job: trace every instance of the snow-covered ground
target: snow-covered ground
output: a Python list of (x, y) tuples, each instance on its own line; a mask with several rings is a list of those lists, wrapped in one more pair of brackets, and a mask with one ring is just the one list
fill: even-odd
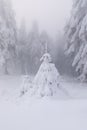
[(20, 77), (11, 77), (4, 76), (0, 77), (0, 130), (87, 130), (87, 88), (85, 83), (83, 84), (73, 80), (64, 78), (65, 79), (61, 80), (61, 84), (67, 91), (69, 93), (68, 98), (59, 98), (59, 96), (55, 98), (38, 98), (40, 99), (31, 98), (28, 96), (28, 92), (25, 97), (19, 97), (20, 88), (22, 80)]

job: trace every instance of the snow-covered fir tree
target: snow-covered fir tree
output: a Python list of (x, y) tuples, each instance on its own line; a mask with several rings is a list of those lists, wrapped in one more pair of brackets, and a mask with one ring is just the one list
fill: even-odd
[(16, 25), (14, 12), (12, 8), (12, 6), (10, 0), (0, 0), (0, 65), (4, 66), (5, 70), (5, 74), (6, 74), (10, 73), (8, 71), (8, 65), (10, 62), (11, 66), (9, 67), (12, 67), (12, 62), (14, 65), (13, 60), (15, 59), (16, 51), (15, 53), (16, 48), (17, 34), (16, 30), (17, 31)]
[(58, 87), (60, 87), (59, 81), (59, 77), (60, 77), (59, 73), (55, 66), (52, 62), (52, 59), (49, 53), (45, 53), (42, 57), (41, 59), (42, 63), (36, 75), (34, 80), (34, 84), (33, 93), (42, 97), (45, 96), (53, 96), (57, 91)]
[(76, 67), (76, 71), (79, 72), (79, 78), (83, 81), (87, 81), (87, 0), (73, 0), (73, 9), (72, 9), (70, 21), (68, 23), (65, 29), (65, 33), (67, 41), (66, 48), (66, 52), (69, 56), (70, 53), (74, 59), (73, 60), (72, 66), (75, 66)]
[(59, 82), (60, 76), (58, 71), (55, 66), (52, 62), (52, 59), (49, 53), (45, 53), (40, 60), (41, 62), (42, 60), (42, 63), (34, 79), (32, 84), (30, 84), (29, 80), (29, 76), (25, 76), (23, 82), (23, 84), (21, 94), (22, 95), (26, 93), (28, 91), (30, 95), (38, 96), (42, 97), (47, 96), (52, 96), (56, 93), (58, 88), (60, 88), (60, 84)]

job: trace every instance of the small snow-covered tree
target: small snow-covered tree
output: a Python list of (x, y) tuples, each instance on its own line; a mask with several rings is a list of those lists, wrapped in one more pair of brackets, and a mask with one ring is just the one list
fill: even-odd
[(61, 86), (59, 82), (60, 78), (60, 76), (57, 69), (56, 68), (54, 63), (52, 63), (52, 59), (50, 54), (48, 53), (46, 53), (41, 57), (40, 61), (42, 61), (42, 63), (32, 83), (33, 84), (30, 84), (29, 79), (29, 77), (24, 77), (23, 81), (23, 85), (21, 91), (21, 96), (22, 96), (27, 92), (29, 91), (28, 95), (29, 94), (31, 96), (41, 97), (48, 96), (54, 96), (57, 92), (57, 90), (63, 90), (64, 93), (64, 89)]
[(72, 65), (76, 67), (76, 71), (79, 72), (80, 78), (83, 81), (87, 80), (87, 0), (73, 0), (73, 9), (72, 9), (70, 21), (68, 23), (65, 29), (65, 33), (67, 41), (66, 48), (66, 52), (68, 55), (71, 54), (73, 58), (73, 62)]

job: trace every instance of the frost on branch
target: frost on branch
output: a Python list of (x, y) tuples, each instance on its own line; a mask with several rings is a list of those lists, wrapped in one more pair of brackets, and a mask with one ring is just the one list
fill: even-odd
[(80, 70), (80, 77), (84, 77), (82, 79), (82, 81), (86, 81), (87, 79), (87, 75), (86, 77), (87, 73), (86, 68), (87, 64), (86, 66), (87, 62), (86, 64), (87, 58), (87, 0), (74, 0), (73, 3), (73, 7), (70, 20), (66, 27), (65, 34), (67, 38), (67, 48), (66, 52), (68, 55), (73, 53), (73, 56), (74, 60), (72, 64), (72, 66), (75, 66), (76, 67), (76, 71), (79, 72)]

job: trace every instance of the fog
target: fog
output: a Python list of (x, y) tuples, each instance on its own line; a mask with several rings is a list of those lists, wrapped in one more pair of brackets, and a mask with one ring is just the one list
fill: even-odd
[(20, 25), (20, 21), (23, 19), (25, 19), (27, 26), (28, 27), (30, 28), (32, 24), (33, 21), (37, 21), (41, 30), (43, 29), (44, 30), (49, 31), (47, 32), (53, 36), (58, 32), (56, 31), (62, 30), (67, 21), (69, 17), (72, 4), (72, 0), (60, 0), (62, 1), (58, 0), (12, 0), (13, 6), (14, 10), (15, 8), (17, 23), (18, 21), (18, 25)]

